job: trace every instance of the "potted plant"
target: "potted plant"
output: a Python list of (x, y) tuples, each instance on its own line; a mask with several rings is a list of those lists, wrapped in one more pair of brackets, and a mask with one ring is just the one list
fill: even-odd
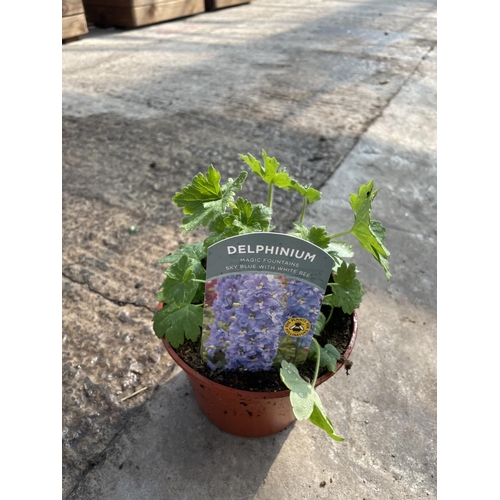
[[(343, 366), (348, 370), (351, 364), (348, 359), (357, 336), (357, 310), (361, 303), (363, 292), (355, 264), (349, 261), (354, 255), (352, 246), (337, 239), (349, 234), (357, 238), (362, 248), (371, 253), (384, 270), (387, 280), (391, 278), (388, 261), (390, 254), (385, 245), (385, 229), (380, 222), (371, 219), (372, 203), (377, 193), (373, 181), (359, 187), (358, 193), (349, 195), (354, 218), (344, 231), (331, 235), (324, 226), (306, 228), (303, 223), (307, 206), (321, 200), (321, 193), (309, 185), (302, 185), (263, 150), (261, 162), (250, 154), (240, 156), (252, 172), (267, 184), (267, 204), (256, 204), (235, 195), (242, 187), (247, 175), (247, 170), (222, 185), (220, 173), (211, 165), (205, 174), (199, 173), (172, 198), (183, 211), (182, 234), (201, 226), (209, 227), (209, 235), (204, 241), (181, 245), (179, 250), (157, 261), (169, 265), (157, 295), (158, 309), (153, 318), (154, 330), (172, 357), (187, 374), (201, 410), (218, 427), (233, 434), (253, 437), (269, 435), (284, 429), (295, 420), (308, 419), (335, 440), (340, 441), (315, 389)], [(299, 192), (303, 200), (301, 213), (290, 235), (273, 232), (273, 193), (276, 188)]]

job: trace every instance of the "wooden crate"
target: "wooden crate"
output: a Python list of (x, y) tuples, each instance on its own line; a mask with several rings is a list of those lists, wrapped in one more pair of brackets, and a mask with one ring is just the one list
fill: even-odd
[(82, 0), (62, 0), (62, 39), (65, 40), (74, 39), (83, 34), (89, 33)]
[(248, 3), (252, 0), (205, 0), (205, 7), (207, 11), (212, 11), (232, 6)]
[(126, 28), (132, 28), (151, 24), (183, 17), (194, 15), (205, 11), (205, 0), (83, 0), (87, 20), (97, 26), (107, 27), (112, 26)]

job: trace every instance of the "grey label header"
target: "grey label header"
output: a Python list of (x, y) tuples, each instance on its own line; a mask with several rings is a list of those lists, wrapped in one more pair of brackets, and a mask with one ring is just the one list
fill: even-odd
[(268, 232), (258, 232), (245, 234), (228, 238), (216, 243), (208, 248), (207, 263), (207, 281), (224, 275), (254, 273), (280, 275), (294, 278), (311, 283), (325, 291), (334, 262), (333, 258), (321, 248), (305, 240), (285, 234)]

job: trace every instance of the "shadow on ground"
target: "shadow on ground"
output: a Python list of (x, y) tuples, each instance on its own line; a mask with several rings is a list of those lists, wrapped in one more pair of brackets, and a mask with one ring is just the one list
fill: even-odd
[[(118, 435), (111, 447), (113, 452), (109, 458), (104, 453), (87, 478), (69, 494), (68, 499), (122, 499), (129, 498), (168, 499), (187, 499), (198, 498), (218, 500), (240, 498), (241, 490), (246, 492), (245, 498), (252, 498), (265, 479), (270, 468), (293, 426), (273, 436), (255, 439), (243, 438), (230, 435), (218, 429), (199, 410), (185, 373), (177, 371), (172, 378), (156, 389), (152, 404), (136, 408), (130, 418), (125, 436)], [(220, 492), (227, 492), (223, 498)], [(103, 474), (107, 479), (102, 482)]]

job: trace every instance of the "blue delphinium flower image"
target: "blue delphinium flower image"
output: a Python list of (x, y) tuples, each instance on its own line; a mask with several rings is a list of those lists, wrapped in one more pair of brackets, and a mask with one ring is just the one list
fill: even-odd
[(268, 370), (272, 368), (273, 360), (276, 355), (280, 332), (282, 328), (283, 300), (285, 293), (281, 281), (272, 275), (258, 274), (245, 274), (221, 277), (216, 283), (215, 288), (216, 296), (212, 306), (214, 320), (210, 327), (210, 333), (204, 347), (209, 358), (213, 358), (209, 364), (212, 368), (221, 364), (214, 363), (213, 359), (217, 353), (225, 352), (224, 369), (234, 369), (241, 368), (251, 371)]
[[(286, 307), (283, 316), (283, 323), (292, 318), (306, 318), (311, 324), (311, 329), (306, 335), (297, 338), (298, 347), (309, 347), (314, 331), (314, 326), (319, 315), (324, 295), (323, 291), (311, 284), (297, 280), (289, 279), (286, 286), (286, 297), (285, 295)], [(287, 334), (280, 332), (282, 338)]]
[[(204, 356), (210, 368), (215, 369), (222, 367), (229, 370), (240, 369), (251, 371), (271, 370), (280, 347), (280, 356), (296, 360), (298, 351), (304, 351), (300, 357), (305, 359), (313, 335), (314, 325), (319, 314), (324, 293), (313, 285), (298, 280), (263, 274), (242, 274), (222, 277), (212, 281), (215, 298), (212, 303), (207, 304), (213, 316), (203, 343)], [(289, 318), (307, 318), (313, 327), (305, 336), (293, 338), (287, 337), (283, 327)], [(286, 337), (286, 343), (281, 343)]]

